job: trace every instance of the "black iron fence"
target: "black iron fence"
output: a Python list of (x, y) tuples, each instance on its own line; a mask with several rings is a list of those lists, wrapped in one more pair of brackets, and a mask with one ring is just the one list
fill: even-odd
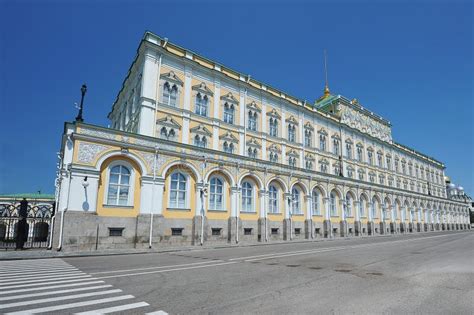
[(18, 247), (18, 241), (21, 237), (22, 248), (44, 248), (48, 247), (52, 219), (54, 212), (54, 203), (29, 203), (26, 210), (26, 216), (20, 212), (20, 202), (6, 203), (0, 202), (0, 249), (14, 249)]

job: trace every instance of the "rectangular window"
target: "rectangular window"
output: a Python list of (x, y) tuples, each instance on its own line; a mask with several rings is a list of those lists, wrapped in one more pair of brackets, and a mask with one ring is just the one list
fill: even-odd
[(271, 231), (271, 235), (278, 235), (279, 233), (279, 229), (277, 228), (272, 228)]
[(300, 235), (301, 233), (301, 229), (300, 228), (296, 228), (294, 229), (295, 235)]
[(244, 235), (252, 235), (252, 228), (244, 228)]
[(220, 236), (221, 234), (221, 230), (223, 229), (219, 228), (212, 228), (211, 231), (212, 231), (212, 235), (215, 236)]
[(320, 235), (320, 228), (315, 228), (315, 233), (316, 235)]
[(171, 233), (172, 231), (171, 235), (174, 236), (182, 236), (182, 233), (184, 228), (171, 228)]
[(123, 232), (124, 228), (122, 227), (109, 227), (109, 236), (118, 237), (119, 237), (123, 236)]

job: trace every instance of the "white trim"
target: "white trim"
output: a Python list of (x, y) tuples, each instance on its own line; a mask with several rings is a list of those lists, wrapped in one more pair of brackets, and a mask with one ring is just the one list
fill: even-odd
[[(218, 174), (214, 174), (209, 177), (207, 182), (209, 186), (209, 192), (207, 197), (208, 207), (208, 211), (218, 211), (227, 212), (227, 196), (226, 192), (228, 189), (227, 180), (222, 176)], [(214, 177), (215, 178), (219, 179), (222, 183), (222, 207), (219, 209), (211, 209), (211, 202), (210, 198), (211, 194), (211, 181)]]

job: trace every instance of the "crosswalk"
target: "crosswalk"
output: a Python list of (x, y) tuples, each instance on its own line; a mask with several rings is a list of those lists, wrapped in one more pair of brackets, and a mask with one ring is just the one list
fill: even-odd
[[(50, 259), (11, 261), (0, 261), (0, 314), (28, 314), (49, 313), (91, 315), (96, 314), (123, 313), (144, 314), (150, 311), (150, 305), (143, 301), (139, 301), (132, 295), (126, 294), (120, 289), (116, 288), (102, 280), (95, 278), (60, 259), (54, 258)], [(167, 314), (160, 310), (161, 314)]]

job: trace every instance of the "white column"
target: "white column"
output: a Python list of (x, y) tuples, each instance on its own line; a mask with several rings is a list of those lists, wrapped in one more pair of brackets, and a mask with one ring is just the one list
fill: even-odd
[(266, 194), (267, 194), (265, 190), (261, 190), (259, 191), (260, 203), (260, 213), (259, 217), (261, 218), (265, 218), (266, 217), (266, 213), (267, 209), (266, 208)]
[(214, 99), (213, 106), (213, 115), (212, 117), (216, 119), (219, 119), (220, 107), (220, 81), (219, 79), (215, 79), (214, 84), (214, 96), (213, 101)]
[[(195, 203), (196, 207), (195, 210), (195, 216), (200, 216), (202, 207), (204, 206), (201, 201), (201, 188), (204, 188), (204, 185), (201, 183), (197, 183), (195, 189)], [(205, 204), (205, 200), (203, 200), (204, 202)]]
[(346, 201), (345, 199), (340, 201), (341, 212), (341, 216), (340, 216), (342, 221), (346, 220), (345, 219), (345, 214), (347, 202), (347, 199)]
[(262, 159), (265, 160), (267, 159), (266, 144), (266, 140), (264, 137), (262, 140), (262, 146), (261, 151), (262, 155)]
[(184, 144), (188, 144), (189, 142), (189, 132), (190, 128), (189, 127), (190, 123), (190, 119), (185, 115), (185, 117), (183, 117), (182, 137), (182, 143)]
[(372, 215), (373, 209), (373, 202), (369, 202), (367, 203), (368, 205), (368, 220), (369, 222), (373, 221)]
[(188, 66), (185, 66), (185, 72), (184, 91), (184, 103), (183, 107), (185, 111), (186, 110), (190, 111), (191, 109), (191, 98), (192, 78), (192, 68)]
[(265, 135), (267, 132), (267, 117), (266, 113), (267, 113), (265, 100), (263, 97), (262, 102), (262, 114), (261, 112), (262, 117), (261, 122), (261, 126), (262, 126), (261, 130)]
[(244, 93), (245, 95), (245, 89), (241, 88), (240, 90), (239, 109), (239, 121), (238, 123), (240, 126), (245, 128), (245, 124), (246, 108)]
[(284, 111), (282, 109), (281, 116), (281, 136), (283, 139), (287, 139), (287, 135), (286, 120), (285, 122), (286, 117), (285, 117), (286, 115)]
[(231, 217), (237, 217), (238, 209), (238, 187), (232, 187), (231, 190)]
[(329, 198), (325, 197), (327, 198), (322, 199), (324, 200), (325, 208), (325, 218), (326, 220), (330, 220), (331, 216), (330, 218), (330, 204), (329, 206), (330, 201)]
[(306, 205), (306, 218), (307, 220), (311, 220), (312, 218), (312, 196), (307, 196), (305, 197)]
[(219, 126), (214, 123), (215, 125), (213, 127), (213, 135), (212, 147), (214, 150), (218, 150), (219, 148)]
[(142, 84), (140, 112), (139, 124), (138, 129), (138, 133), (148, 136), (155, 136), (153, 134), (155, 122), (155, 116), (156, 98), (158, 94), (159, 78), (159, 71), (161, 59), (160, 56), (150, 49), (145, 52), (145, 56), (143, 65)]
[(244, 151), (244, 145), (245, 139), (244, 134), (243, 132), (239, 132), (239, 154), (242, 155), (246, 155)]
[(287, 219), (291, 218), (290, 217), (290, 206), (288, 200), (288, 198), (291, 198), (291, 194), (289, 193), (285, 193), (284, 196), (285, 212), (284, 218)]
[(354, 218), (355, 216), (355, 221), (360, 221), (360, 209), (361, 205), (360, 201), (355, 201), (355, 210), (354, 208), (355, 213)]

